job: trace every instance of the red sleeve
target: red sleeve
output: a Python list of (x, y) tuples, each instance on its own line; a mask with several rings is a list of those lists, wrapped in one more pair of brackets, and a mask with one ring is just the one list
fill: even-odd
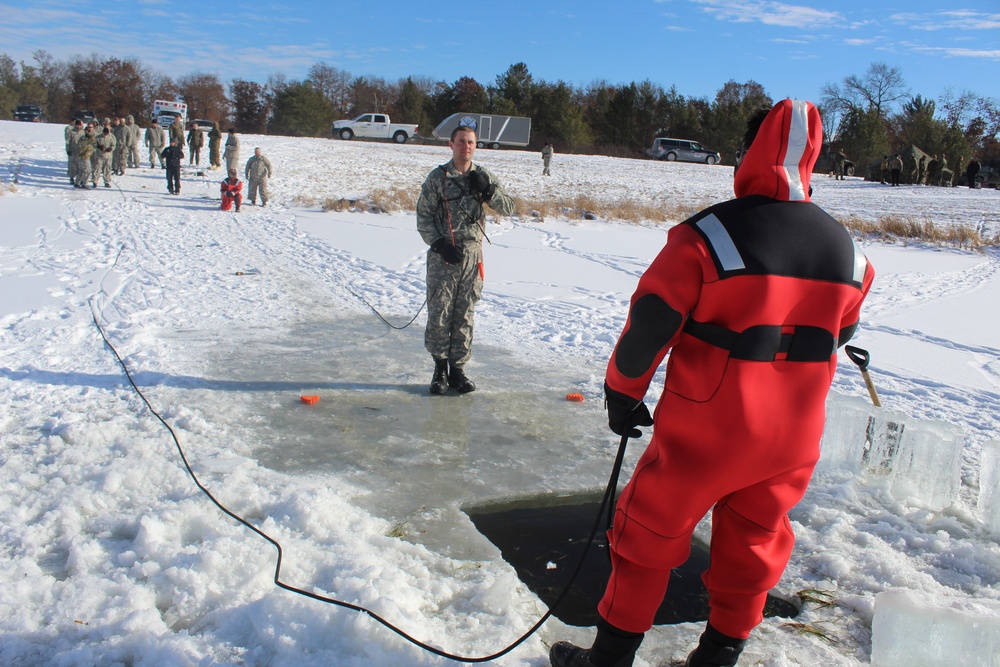
[[(636, 290), (631, 299), (628, 319), (607, 367), (606, 382), (610, 388), (638, 400), (642, 400), (657, 369), (671, 347), (676, 344), (685, 320), (699, 300), (707, 266), (712, 264), (700, 235), (688, 225), (679, 225), (670, 230), (667, 243), (641, 277)], [(638, 355), (632, 345), (623, 350), (622, 340), (634, 325), (637, 301), (652, 294), (666, 305), (661, 308), (671, 311), (679, 325), (664, 333), (663, 340), (643, 341), (645, 345), (654, 346)], [(640, 356), (639, 365), (646, 369), (638, 373), (623, 374), (620, 369), (636, 366), (636, 356)]]

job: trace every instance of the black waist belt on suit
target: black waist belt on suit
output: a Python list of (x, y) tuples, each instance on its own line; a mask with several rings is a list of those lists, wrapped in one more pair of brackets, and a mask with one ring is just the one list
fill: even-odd
[[(689, 318), (684, 326), (684, 332), (700, 340), (728, 351), (733, 359), (756, 361), (774, 361), (778, 354), (785, 354), (785, 361), (808, 362), (828, 361), (836, 351), (837, 339), (830, 331), (817, 327), (797, 325), (790, 327), (775, 325), (757, 325), (740, 332), (712, 324), (698, 322)], [(789, 333), (781, 330), (791, 328)]]

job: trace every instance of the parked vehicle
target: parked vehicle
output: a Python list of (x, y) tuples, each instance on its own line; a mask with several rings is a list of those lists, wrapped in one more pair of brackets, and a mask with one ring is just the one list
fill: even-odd
[[(823, 152), (818, 156), (817, 161), (813, 169), (814, 173), (818, 173), (835, 174), (836, 168), (836, 152), (827, 144), (825, 144)], [(854, 176), (857, 170), (855, 161), (845, 158), (844, 163), (844, 172), (846, 176)]]
[(155, 100), (153, 106), (151, 117), (157, 120), (159, 125), (165, 128), (170, 126), (175, 120), (179, 118), (187, 123), (187, 106), (184, 102), (161, 100)]
[(77, 110), (72, 114), (71, 121), (80, 120), (85, 125), (91, 122), (96, 122), (96, 116), (92, 111), (88, 110)]
[(655, 138), (651, 148), (645, 152), (649, 157), (669, 161), (678, 161), (697, 162), (712, 165), (719, 163), (721, 159), (720, 153), (706, 147), (695, 141), (683, 139), (667, 138)]
[(39, 105), (18, 105), (13, 111), (13, 119), (17, 121), (36, 122), (45, 122), (46, 120), (44, 112)]
[(194, 119), (187, 124), (188, 129), (195, 128), (201, 131), (206, 132), (210, 131), (213, 127), (213, 121), (208, 120), (204, 119)]
[(350, 140), (355, 137), (364, 138), (390, 139), (396, 143), (402, 144), (412, 137), (417, 135), (418, 126), (414, 124), (408, 124), (392, 123), (388, 115), (382, 114), (366, 113), (352, 120), (340, 120), (333, 122), (331, 130), (333, 135), (345, 140)]
[(501, 146), (527, 146), (530, 140), (531, 118), (473, 113), (455, 113), (443, 120), (433, 131), (433, 136), (440, 140), (449, 140), (452, 133), (460, 124), (474, 126), (477, 133), (477, 148), (487, 147), (498, 150)]

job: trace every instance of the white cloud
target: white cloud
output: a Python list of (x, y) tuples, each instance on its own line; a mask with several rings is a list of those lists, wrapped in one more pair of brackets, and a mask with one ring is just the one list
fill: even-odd
[(894, 22), (919, 30), (929, 31), (946, 30), (968, 30), (972, 31), (1000, 29), (1000, 14), (978, 12), (967, 10), (955, 10), (938, 12), (932, 14), (898, 13), (894, 14), (889, 17)]
[(759, 22), (768, 25), (803, 28), (821, 27), (844, 23), (844, 18), (840, 13), (768, 0), (692, 0), (697, 4), (703, 5), (704, 11), (721, 20), (742, 23)]
[(936, 47), (922, 46), (913, 48), (916, 51), (934, 54), (938, 54), (950, 57), (993, 60), (1000, 61), (1000, 49), (980, 49), (949, 47)]

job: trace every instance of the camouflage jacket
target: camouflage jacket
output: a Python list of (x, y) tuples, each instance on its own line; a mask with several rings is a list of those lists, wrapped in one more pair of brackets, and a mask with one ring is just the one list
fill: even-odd
[(429, 245), (442, 238), (460, 244), (467, 241), (481, 242), (484, 233), (485, 217), (483, 203), (502, 215), (512, 215), (515, 205), (514, 200), (506, 193), (495, 176), (486, 168), (473, 164), (469, 171), (478, 170), (484, 172), (496, 187), (493, 197), (485, 203), (470, 187), (468, 174), (462, 174), (454, 168), (453, 161), (431, 170), (423, 184), (417, 205), (417, 229), (425, 243)]
[(96, 137), (91, 133), (85, 133), (83, 137), (78, 140), (76, 144), (76, 154), (78, 158), (85, 159), (89, 159), (95, 150), (96, 144)]
[(113, 134), (106, 134), (108, 135), (103, 134), (96, 136), (95, 146), (98, 152), (103, 154), (108, 157), (113, 153), (117, 145), (117, 141)]

